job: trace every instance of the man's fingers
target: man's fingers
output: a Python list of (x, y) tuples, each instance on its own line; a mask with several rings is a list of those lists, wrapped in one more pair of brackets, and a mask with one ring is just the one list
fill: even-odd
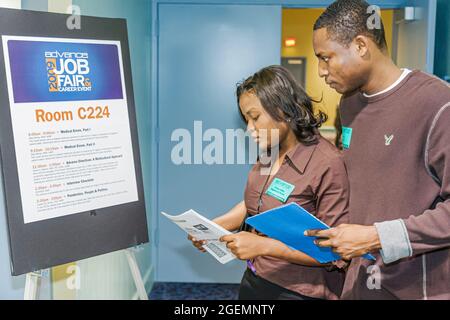
[(316, 240), (315, 243), (317, 246), (322, 247), (332, 247), (332, 245), (331, 240)]
[(315, 237), (320, 230), (308, 230), (304, 231), (304, 236), (311, 237)]
[(304, 235), (310, 237), (329, 238), (331, 237), (334, 231), (333, 229), (329, 229), (327, 230), (306, 230), (304, 233)]

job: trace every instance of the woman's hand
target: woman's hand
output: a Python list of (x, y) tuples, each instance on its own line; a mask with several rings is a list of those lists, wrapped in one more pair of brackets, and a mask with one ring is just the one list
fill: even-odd
[(238, 259), (243, 260), (248, 260), (260, 256), (268, 255), (270, 247), (271, 247), (270, 238), (259, 236), (253, 233), (245, 232), (240, 232), (240, 233), (224, 236), (219, 240), (222, 242), (226, 242), (227, 246), (230, 250)]
[(194, 246), (195, 247), (200, 251), (202, 252), (206, 252), (206, 251), (203, 247), (206, 243), (206, 241), (199, 241), (190, 235), (188, 237), (189, 242), (190, 240)]

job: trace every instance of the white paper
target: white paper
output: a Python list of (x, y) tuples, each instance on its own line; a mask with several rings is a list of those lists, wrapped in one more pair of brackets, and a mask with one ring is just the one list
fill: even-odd
[(172, 216), (162, 212), (161, 213), (187, 233), (193, 237), (200, 241), (207, 241), (203, 248), (221, 263), (225, 264), (236, 258), (226, 246), (226, 243), (218, 241), (223, 236), (233, 234), (212, 221), (204, 217), (193, 210), (190, 210), (177, 216)]

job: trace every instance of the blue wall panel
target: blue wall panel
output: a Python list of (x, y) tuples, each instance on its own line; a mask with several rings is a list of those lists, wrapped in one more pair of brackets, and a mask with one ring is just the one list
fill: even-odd
[[(242, 200), (249, 167), (248, 165), (175, 165), (171, 158), (171, 152), (176, 143), (171, 143), (171, 136), (174, 130), (181, 128), (188, 129), (194, 139), (194, 121), (201, 120), (205, 131), (211, 128), (218, 129), (225, 137), (225, 130), (246, 127), (240, 118), (235, 96), (236, 83), (265, 66), (280, 63), (281, 23), (281, 7), (245, 5), (159, 5), (159, 75), (158, 80), (160, 141), (159, 148), (159, 210), (176, 214), (192, 208), (211, 218), (224, 213)], [(223, 266), (208, 255), (197, 252), (187, 240), (186, 235), (166, 219), (159, 217), (159, 250), (157, 276), (157, 281), (235, 283), (241, 280), (244, 263), (235, 261)]]

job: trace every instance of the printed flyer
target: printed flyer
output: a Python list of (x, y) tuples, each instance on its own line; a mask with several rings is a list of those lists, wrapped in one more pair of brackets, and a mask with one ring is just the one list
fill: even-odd
[(116, 41), (83, 40), (10, 36), (2, 36), (12, 123), (23, 212), (25, 224), (113, 206), (138, 201), (138, 196), (122, 58), (120, 42)]

